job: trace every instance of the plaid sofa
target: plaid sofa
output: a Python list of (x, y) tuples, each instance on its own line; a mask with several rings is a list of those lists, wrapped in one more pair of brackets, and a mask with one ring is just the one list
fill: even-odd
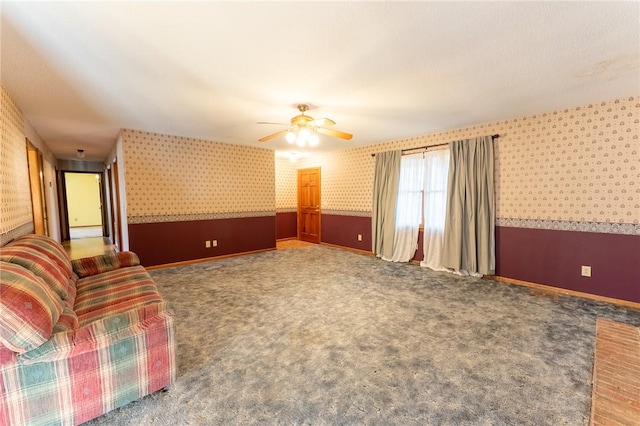
[(61, 245), (47, 237), (26, 234), (0, 249), (0, 425), (72, 425), (82, 423), (173, 384), (176, 372), (174, 315), (158, 292), (154, 283), (133, 252), (124, 252), (70, 261)]

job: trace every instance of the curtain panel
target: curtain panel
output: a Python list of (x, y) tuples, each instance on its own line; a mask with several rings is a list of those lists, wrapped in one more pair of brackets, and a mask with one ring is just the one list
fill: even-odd
[(375, 168), (372, 213), (372, 251), (376, 256), (390, 258), (393, 256), (393, 247), (395, 236), (395, 221), (396, 217), (395, 212), (398, 195), (398, 188), (400, 173), (402, 153), (399, 149), (395, 151), (385, 152), (376, 154), (375, 159)]
[(442, 266), (442, 253), (447, 201), (447, 184), (450, 154), (448, 149), (425, 152), (424, 192), (423, 214), (424, 218), (423, 229), (423, 248), (424, 258), (421, 262), (421, 266), (440, 271), (447, 269)]
[(449, 268), (470, 273), (495, 274), (495, 204), (493, 138), (488, 136), (450, 143), (450, 160), (448, 182), (447, 210), (444, 234), (444, 242), (442, 264)]
[(395, 231), (392, 256), (382, 256), (384, 260), (396, 262), (409, 262), (415, 254), (422, 213), (421, 205), (424, 174), (424, 161), (422, 153), (402, 156), (395, 213)]

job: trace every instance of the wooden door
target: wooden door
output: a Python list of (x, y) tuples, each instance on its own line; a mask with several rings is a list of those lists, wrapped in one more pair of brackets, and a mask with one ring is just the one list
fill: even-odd
[(320, 168), (298, 169), (298, 240), (314, 243), (320, 243), (321, 239), (321, 225), (320, 199), (321, 179)]

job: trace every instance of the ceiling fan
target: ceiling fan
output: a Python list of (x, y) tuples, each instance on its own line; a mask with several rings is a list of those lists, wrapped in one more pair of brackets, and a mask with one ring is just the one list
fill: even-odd
[(259, 139), (260, 142), (266, 142), (281, 135), (285, 135), (287, 142), (296, 144), (301, 147), (308, 145), (313, 146), (317, 144), (319, 140), (318, 133), (348, 140), (352, 139), (353, 135), (351, 134), (326, 127), (337, 124), (332, 120), (327, 118), (315, 119), (304, 114), (310, 108), (305, 104), (300, 104), (296, 107), (301, 113), (290, 120), (290, 124), (267, 122), (259, 122), (256, 124), (271, 124), (288, 126), (288, 128), (277, 132)]

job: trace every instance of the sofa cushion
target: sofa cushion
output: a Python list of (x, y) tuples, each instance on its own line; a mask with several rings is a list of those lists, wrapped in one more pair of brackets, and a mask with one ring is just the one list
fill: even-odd
[(71, 261), (61, 244), (52, 238), (45, 236), (32, 234), (28, 234), (18, 238), (11, 243), (12, 246), (18, 244), (22, 245), (26, 244), (41, 252), (58, 265), (68, 278), (72, 278), (72, 268)]
[(77, 283), (77, 292), (74, 310), (78, 316), (80, 327), (93, 321), (131, 309), (150, 304), (159, 303), (163, 301), (154, 282), (142, 266), (135, 266), (122, 268), (79, 279)]
[(19, 265), (29, 270), (42, 279), (50, 286), (50, 288), (57, 292), (61, 299), (67, 298), (68, 294), (69, 279), (56, 263), (46, 255), (36, 249), (26, 245), (14, 244), (10, 244), (0, 249), (0, 261), (8, 262)]
[(68, 299), (63, 301), (64, 305), (63, 310), (59, 318), (58, 322), (54, 326), (52, 334), (73, 330), (78, 328), (79, 323), (77, 315), (73, 310), (72, 306), (68, 303)]
[(138, 256), (132, 252), (125, 251), (125, 252), (110, 253), (102, 255), (78, 259), (72, 261), (72, 267), (74, 272), (81, 278), (99, 274), (102, 273), (121, 268), (141, 265)]
[[(112, 314), (73, 330), (54, 334), (49, 340), (40, 346), (26, 353), (20, 355), (20, 363), (25, 364), (53, 361), (73, 357), (102, 348), (112, 346), (115, 342), (124, 340), (133, 335), (138, 334), (145, 329), (174, 315), (172, 311), (167, 310), (166, 302), (162, 302), (127, 310), (116, 314)], [(152, 343), (147, 341), (147, 345)]]
[(8, 348), (15, 352), (22, 353), (38, 347), (49, 339), (63, 309), (63, 303), (59, 296), (39, 277), (30, 271), (18, 265), (0, 261), (0, 342)]

